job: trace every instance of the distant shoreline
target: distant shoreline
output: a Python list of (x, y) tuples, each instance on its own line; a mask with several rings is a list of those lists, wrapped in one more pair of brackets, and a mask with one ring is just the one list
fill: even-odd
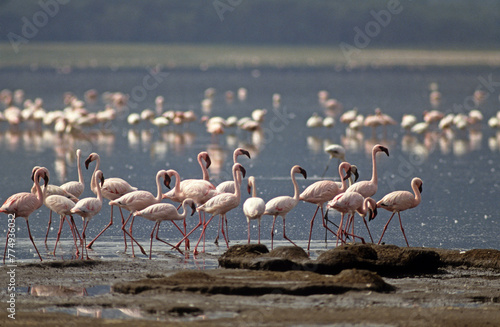
[(343, 52), (339, 46), (321, 46), (257, 45), (253, 46), (243, 45), (161, 44), (143, 43), (38, 43), (33, 42), (20, 45), (16, 50), (11, 44), (4, 42), (0, 44), (0, 69), (17, 68), (28, 68), (32, 70), (46, 68), (65, 69), (83, 69), (100, 68), (113, 69), (150, 67), (163, 69), (192, 68), (203, 70), (214, 68), (245, 69), (258, 68), (332, 68), (339, 70), (362, 68), (406, 67), (459, 66), (477, 66), (500, 67), (500, 49), (421, 49), (393, 48), (385, 49), (368, 47), (363, 49), (352, 48), (350, 53)]

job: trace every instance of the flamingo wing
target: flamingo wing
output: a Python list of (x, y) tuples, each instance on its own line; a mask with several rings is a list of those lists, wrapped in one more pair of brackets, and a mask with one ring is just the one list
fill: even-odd
[(415, 206), (414, 202), (414, 196), (411, 192), (405, 191), (396, 191), (385, 195), (382, 199), (377, 202), (377, 207), (383, 208), (389, 211), (400, 211), (412, 208)]
[(265, 203), (263, 199), (255, 197), (251, 197), (253, 198), (249, 198), (244, 202), (243, 207), (243, 209), (245, 216), (251, 219), (255, 219), (260, 217), (264, 214), (265, 210)]
[(322, 203), (330, 200), (339, 193), (339, 188), (336, 182), (332, 181), (328, 181), (319, 181), (312, 184), (305, 189), (300, 195), (300, 200), (313, 203)]
[(280, 196), (275, 198), (274, 198), (267, 202), (265, 206), (265, 210), (264, 215), (276, 215), (285, 214), (287, 213), (295, 207), (297, 203), (298, 202), (291, 197), (287, 196)]

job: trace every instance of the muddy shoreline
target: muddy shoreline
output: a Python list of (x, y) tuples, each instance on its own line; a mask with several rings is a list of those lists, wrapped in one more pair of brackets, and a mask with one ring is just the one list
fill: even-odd
[[(164, 261), (140, 259), (79, 261), (73, 260), (24, 263), (17, 266), (16, 284), (29, 287), (16, 294), (16, 320), (9, 319), (6, 312), (0, 322), (0, 326), (58, 326), (119, 325), (133, 322), (138, 326), (159, 326), (171, 321), (186, 326), (214, 326), (265, 325), (274, 326), (340, 324), (364, 325), (379, 324), (394, 326), (494, 326), (500, 323), (500, 250), (481, 250), (461, 251), (440, 249), (400, 248), (394, 246), (354, 245), (326, 251), (313, 261), (300, 248), (282, 247), (270, 252), (264, 246), (246, 246), (234, 246), (218, 258), (221, 267), (217, 269), (173, 269)], [(0, 283), (8, 285), (8, 267), (3, 265)], [(0, 297), (6, 309), (9, 294), (5, 287)], [(98, 289), (97, 293), (88, 293), (92, 289)]]

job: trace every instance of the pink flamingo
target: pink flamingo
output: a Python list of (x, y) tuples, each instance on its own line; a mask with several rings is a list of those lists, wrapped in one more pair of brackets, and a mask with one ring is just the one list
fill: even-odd
[(406, 242), (406, 243), (409, 248), (409, 244), (407, 240), (401, 220), (400, 213), (402, 211), (413, 208), (419, 205), (421, 201), (422, 186), (423, 184), (422, 180), (417, 177), (412, 179), (411, 183), (411, 187), (414, 193), (406, 191), (395, 191), (385, 195), (382, 199), (377, 202), (377, 207), (392, 211), (392, 215), (384, 227), (382, 234), (378, 243), (379, 245), (381, 242), (384, 234), (387, 228), (395, 213), (397, 212), (399, 217), (400, 227)]
[(139, 243), (132, 237), (132, 230), (135, 216), (133, 217), (128, 232), (126, 230), (126, 226), (129, 220), (133, 215), (133, 212), (144, 209), (153, 204), (161, 202), (163, 195), (160, 179), (164, 178), (164, 185), (168, 187), (170, 179), (166, 170), (159, 170), (156, 175), (156, 179), (157, 193), (156, 197), (150, 192), (141, 190), (130, 192), (116, 199), (109, 202), (110, 206), (116, 205), (129, 211), (130, 213), (122, 227), (122, 230), (131, 238), (132, 252), (132, 256), (135, 256), (134, 251), (133, 242), (138, 244), (142, 253), (146, 255), (145, 251)]
[(384, 146), (377, 144), (372, 149), (372, 176), (371, 180), (357, 182), (351, 185), (345, 192), (356, 192), (360, 193), (364, 197), (370, 197), (374, 195), (377, 191), (378, 187), (378, 182), (376, 160), (376, 154), (379, 152), (385, 152), (389, 157), (389, 150)]
[[(235, 182), (232, 180), (228, 181), (225, 181), (219, 184), (216, 188), (219, 193), (234, 193), (235, 191)], [(237, 157), (241, 155), (245, 155), (249, 158), (251, 159), (250, 153), (246, 150), (242, 148), (238, 148), (234, 150), (233, 155), (233, 164), (237, 164)]]
[(259, 197), (257, 197), (257, 193), (254, 176), (250, 176), (248, 179), (248, 184), (247, 189), (250, 194), (251, 191), (252, 196), (245, 201), (243, 205), (243, 211), (247, 219), (248, 229), (248, 244), (250, 244), (250, 220), (258, 220), (258, 244), (260, 244), (260, 232), (261, 218), (264, 213), (265, 209), (265, 203), (263, 199)]
[[(192, 209), (191, 215), (193, 215), (196, 209), (193, 199), (185, 199), (182, 204), (183, 211), (181, 214), (177, 211), (176, 207), (171, 204), (165, 203), (157, 203), (149, 206), (144, 209), (134, 212), (133, 216), (141, 216), (144, 218), (156, 222), (152, 230), (150, 238), (150, 252), (149, 259), (151, 259), (153, 238), (154, 232), (156, 228), (156, 239), (166, 244), (175, 248), (175, 246), (163, 240), (158, 237), (159, 227), (161, 222), (166, 220), (170, 220), (181, 232), (184, 236), (186, 232), (186, 224), (185, 219), (187, 215), (187, 208), (189, 205)], [(180, 228), (175, 224), (175, 220), (184, 220), (184, 234)], [(177, 247), (176, 249), (183, 254)]]
[(85, 248), (86, 258), (89, 259), (86, 244), (86, 230), (89, 222), (91, 218), (95, 216), (101, 210), (102, 206), (103, 199), (102, 195), (101, 188), (104, 183), (104, 179), (102, 171), (98, 170), (92, 176), (96, 184), (97, 198), (89, 197), (79, 200), (75, 205), (70, 211), (71, 214), (77, 214), (81, 216), (83, 220), (83, 224), (82, 237), (83, 241), (82, 248), (82, 260), (84, 259), (83, 254)]
[[(107, 178), (102, 186), (101, 191), (103, 197), (111, 201), (116, 199), (123, 195), (132, 191), (136, 191), (138, 189), (136, 187), (132, 187), (129, 183), (124, 180), (120, 178)], [(85, 166), (88, 170), (89, 165), (92, 161), (96, 161), (96, 165), (93, 174), (93, 176), (98, 169), (99, 171), (100, 163), (100, 156), (94, 152), (89, 155), (85, 161)], [(110, 221), (108, 225), (87, 245), (87, 248), (91, 248), (93, 244), (102, 233), (110, 227), (113, 223), (113, 206), (111, 206)], [(97, 182), (92, 177), (91, 182), (91, 188), (92, 192), (97, 193)], [(124, 218), (123, 213), (119, 206), (120, 215), (121, 213), (122, 227), (125, 222)], [(124, 231), (124, 236), (125, 252), (127, 248), (126, 233)]]
[(57, 244), (59, 241), (64, 221), (66, 220), (66, 216), (69, 215), (71, 220), (67, 222), (70, 226), (70, 227), (77, 250), (77, 256), (79, 256), (79, 253), (77, 244), (76, 235), (80, 238), (72, 215), (71, 210), (75, 205), (75, 203), (69, 199), (63, 196), (59, 195), (52, 195), (45, 198), (44, 203), (46, 207), (60, 215), (60, 224), (54, 249), (54, 257), (56, 252)]
[[(164, 194), (163, 197), (173, 201), (182, 203), (186, 199), (191, 197), (197, 206), (201, 205), (217, 194), (215, 186), (208, 181), (204, 180), (194, 179), (181, 180), (180, 176), (177, 171), (170, 169), (167, 172), (170, 177), (174, 176), (176, 180), (174, 189)], [(201, 216), (201, 212), (199, 212), (199, 223), (175, 246), (177, 247), (188, 238), (191, 233), (204, 224)]]
[[(373, 219), (376, 215), (376, 201), (369, 197), (365, 198), (360, 194), (356, 192), (346, 192), (338, 195), (326, 205), (328, 209), (332, 208), (340, 212), (342, 216), (337, 235), (337, 246), (339, 238), (343, 244), (342, 234), (350, 235), (354, 238), (359, 238), (363, 244), (365, 243), (364, 239), (354, 234), (354, 225), (353, 221), (355, 212), (358, 212), (362, 217), (371, 239), (373, 241), (371, 234), (366, 221), (365, 217), (370, 209), (370, 213), (369, 220)], [(345, 231), (343, 230), (344, 214), (348, 214)], [(349, 234), (348, 230), (351, 222), (353, 226), (353, 232)]]
[(297, 182), (294, 175), (300, 173), (307, 179), (307, 172), (301, 167), (297, 165), (292, 167), (290, 174), (294, 188), (294, 197), (286, 196), (279, 196), (274, 198), (270, 200), (266, 203), (264, 215), (273, 215), (273, 223), (271, 235), (271, 248), (273, 248), (274, 230), (275, 223), (277, 216), (281, 216), (283, 220), (283, 237), (290, 242), (295, 245), (297, 245), (286, 236), (285, 227), (285, 219), (287, 214), (298, 204), (299, 200), (299, 188)]
[[(241, 190), (240, 192), (241, 179), (238, 174), (239, 171), (245, 177), (246, 172), (242, 165), (238, 163), (234, 164), (232, 169), (235, 188), (235, 193), (224, 193), (218, 194), (208, 200), (202, 205), (198, 206), (197, 211), (204, 211), (212, 214), (209, 220), (204, 224), (199, 240), (194, 249), (194, 253), (197, 253), (197, 247), (205, 233), (207, 226), (215, 215), (220, 215), (222, 222), (226, 221), (226, 213), (235, 208), (239, 205), (241, 198)], [(229, 244), (224, 232), (223, 222), (221, 229), (226, 242), (227, 247), (229, 248)]]
[[(313, 183), (309, 186), (300, 194), (299, 199), (306, 202), (312, 203), (317, 205), (316, 209), (312, 217), (310, 224), (310, 232), (307, 250), (309, 251), (314, 220), (319, 209), (321, 209), (321, 215), (324, 219), (323, 204), (329, 201), (339, 194), (345, 192), (347, 185), (346, 181), (351, 175), (351, 166), (347, 161), (340, 164), (338, 169), (340, 178), (342, 182), (340, 188), (336, 181), (324, 180)], [(327, 230), (336, 235), (326, 224), (323, 218), (323, 225)], [(344, 178), (342, 171), (346, 174)]]
[[(235, 191), (235, 185), (234, 181), (230, 180), (232, 181), (225, 181), (219, 184), (216, 188), (219, 194), (220, 193), (234, 193)], [(237, 157), (241, 155), (245, 155), (249, 158), (251, 159), (250, 153), (246, 150), (242, 148), (238, 148), (234, 150), (233, 155), (233, 164), (237, 163)], [(226, 236), (228, 237), (227, 221), (225, 221), (226, 225)], [(215, 241), (216, 245), (218, 242), (219, 236), (219, 232), (218, 234)]]
[[(206, 181), (209, 181), (209, 177), (208, 168), (209, 168), (211, 164), (211, 160), (208, 153), (205, 151), (201, 152), (200, 152), (197, 157), (197, 160), (202, 170), (203, 177), (201, 178)], [(206, 164), (204, 165), (202, 162), (202, 160), (204, 160)]]
[(80, 162), (81, 156), (81, 150), (77, 148), (76, 152), (77, 164), (78, 177), (78, 181), (70, 181), (61, 185), (60, 187), (67, 192), (73, 195), (77, 198), (79, 198), (83, 193), (85, 186), (82, 171)]
[[(13, 215), (13, 219), (20, 217), (25, 218), (30, 239), (41, 261), (43, 261), (41, 256), (35, 244), (30, 231), (29, 222), (29, 217), (33, 212), (41, 207), (43, 203), (43, 194), (39, 182), (40, 178), (44, 178), (44, 185), (48, 185), (49, 179), (49, 173), (47, 168), (41, 167), (35, 171), (33, 178), (35, 189), (36, 187), (36, 195), (32, 193), (24, 192), (17, 193), (9, 197), (0, 208), (0, 212), (3, 212), (9, 215)], [(9, 227), (7, 232), (6, 243), (3, 260), (5, 264), (5, 260), (11, 227)]]
[[(49, 196), (54, 195), (60, 195), (69, 199), (75, 203), (78, 202), (78, 198), (76, 197), (72, 194), (64, 190), (62, 187), (50, 184), (49, 184), (45, 186), (44, 185), (43, 192), (44, 199)], [(52, 221), (52, 211), (49, 207), (50, 210), (49, 215), (49, 220), (45, 238), (45, 245), (47, 242), (48, 236), (50, 229)], [(41, 167), (39, 166), (35, 166), (32, 170), (32, 179), (34, 179), (34, 175), (36, 171)], [(35, 194), (36, 192), (36, 186), (34, 185), (31, 189), (31, 193)]]

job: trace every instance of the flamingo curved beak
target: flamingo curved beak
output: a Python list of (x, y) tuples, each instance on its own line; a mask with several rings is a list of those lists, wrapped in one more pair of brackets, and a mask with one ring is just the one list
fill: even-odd
[(301, 168), (299, 168), (299, 172), (302, 174), (305, 179), (307, 179), (307, 173), (305, 169)]

